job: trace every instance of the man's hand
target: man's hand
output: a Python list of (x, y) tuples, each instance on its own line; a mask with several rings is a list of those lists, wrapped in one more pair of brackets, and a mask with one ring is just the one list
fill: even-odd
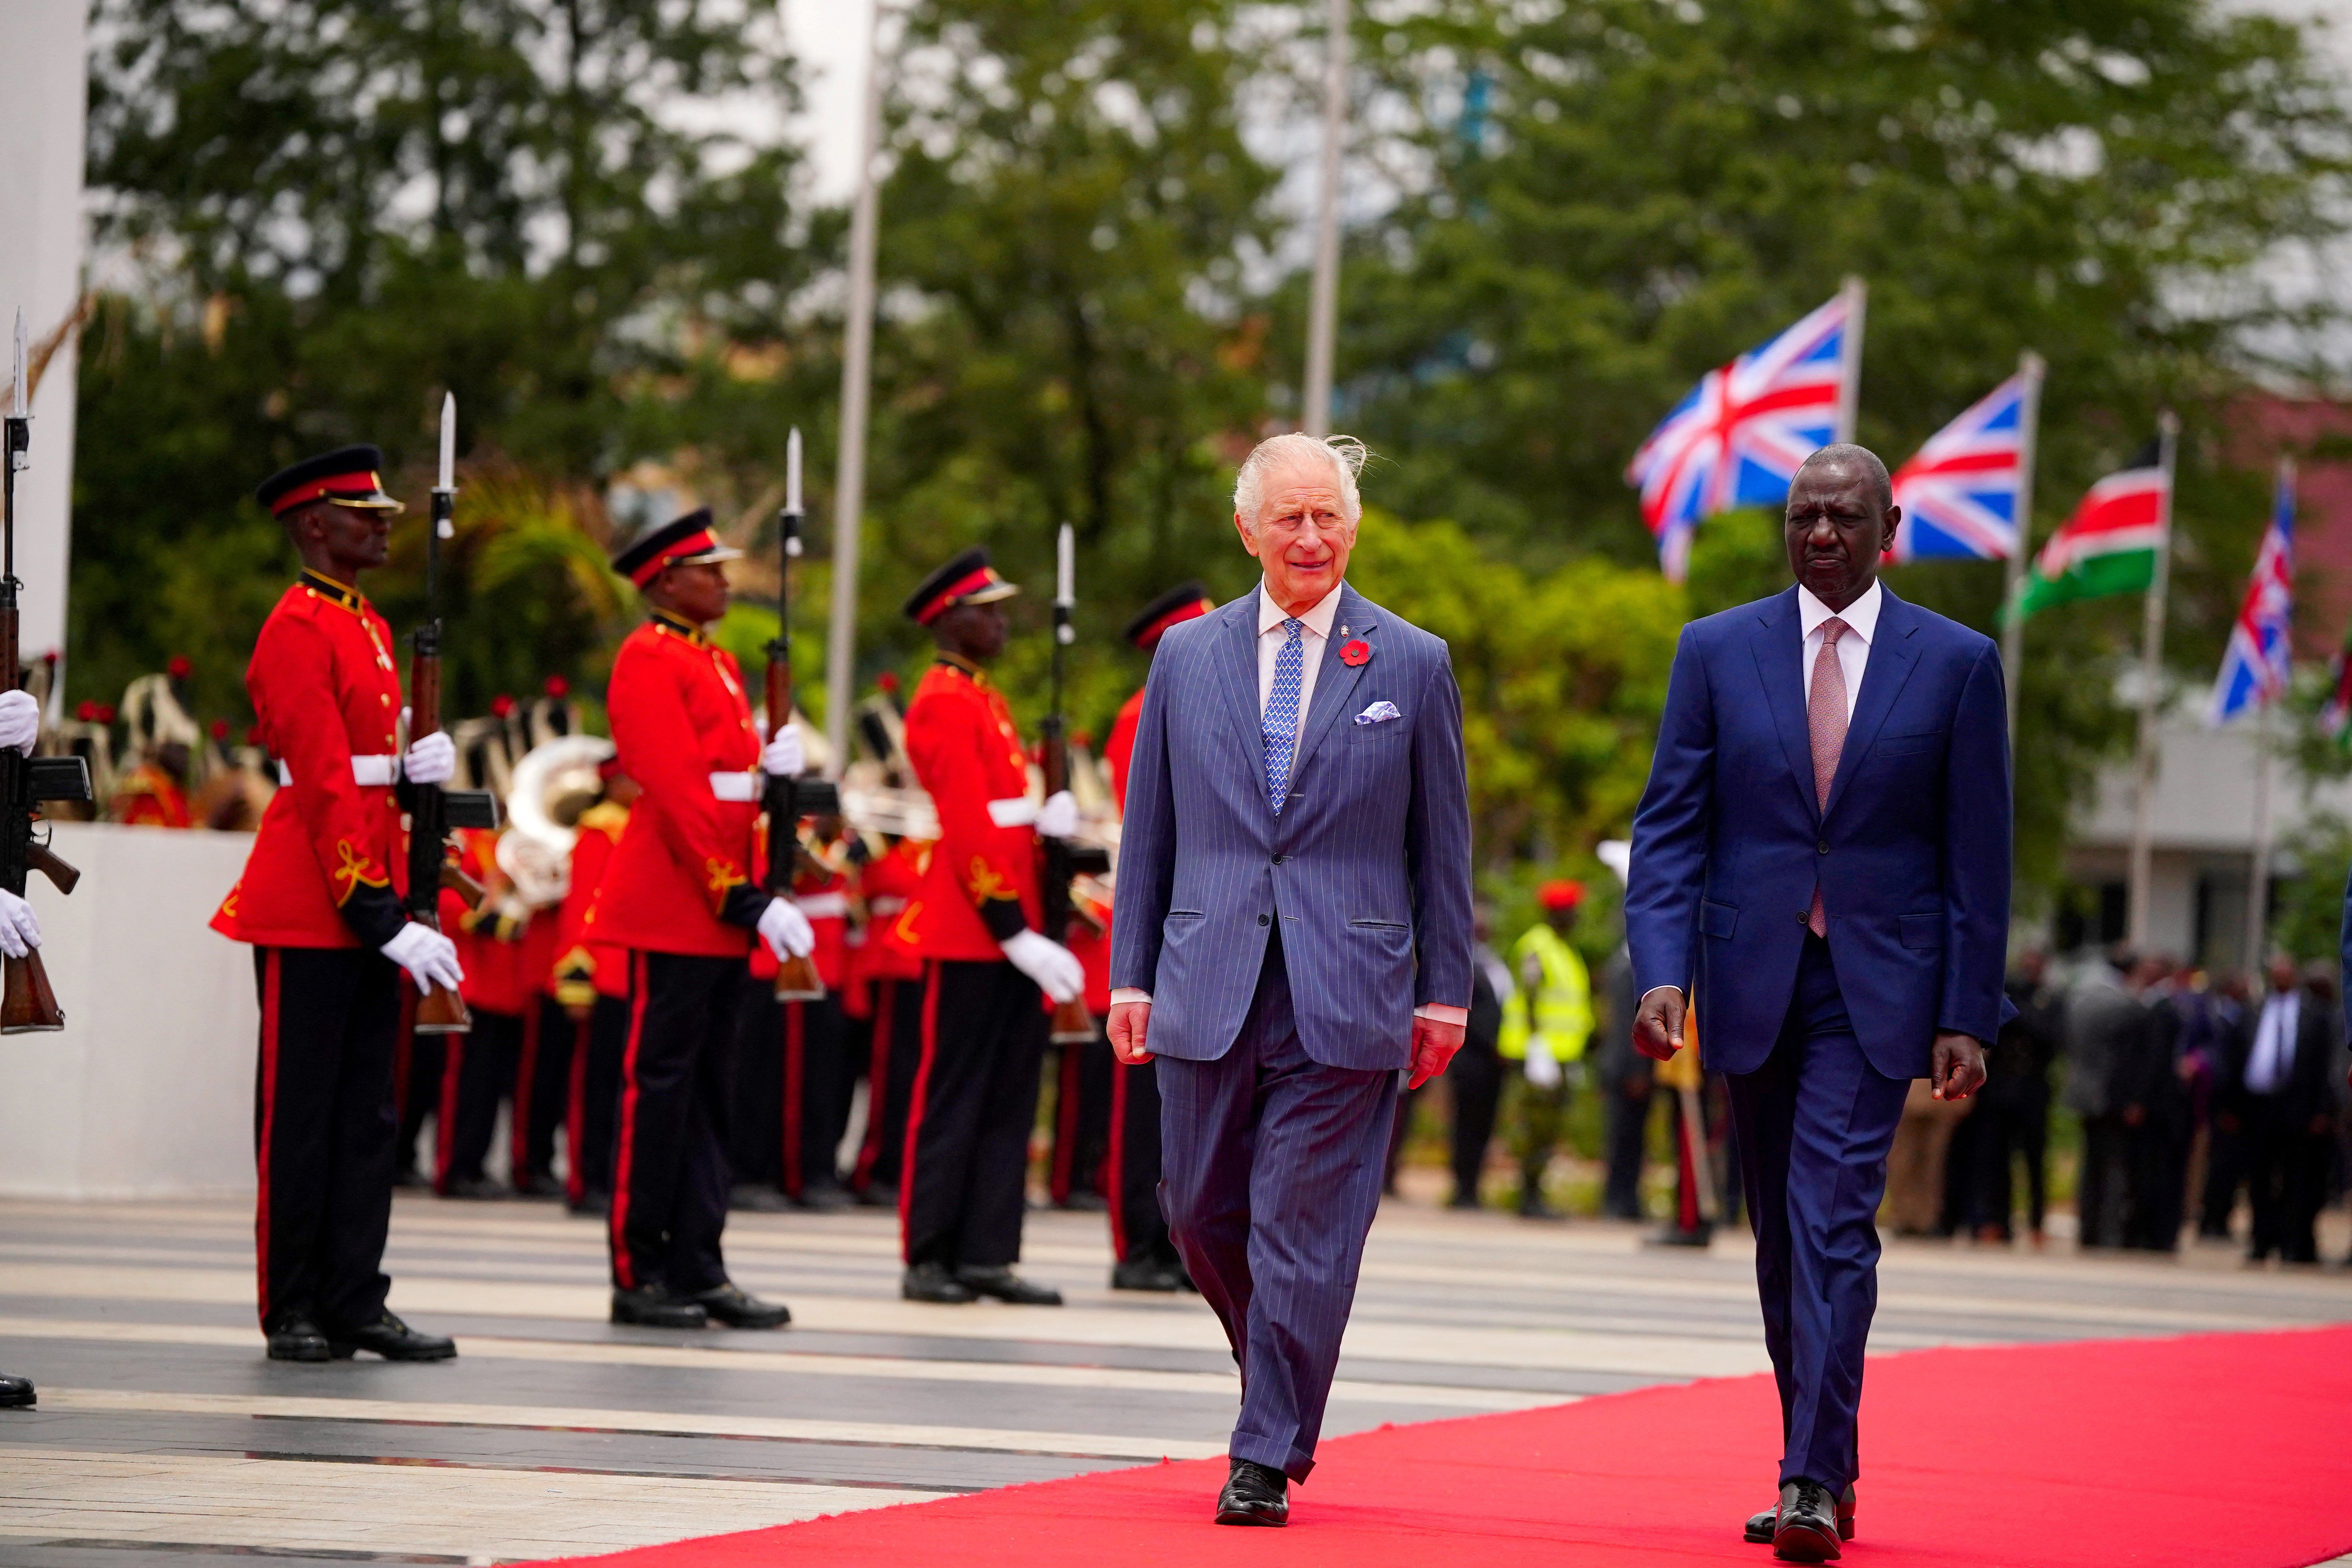
[(13, 747), (29, 757), (37, 741), (40, 722), (39, 702), (27, 691), (9, 690), (0, 693), (0, 748)]
[(1108, 1035), (1117, 1060), (1126, 1065), (1139, 1066), (1153, 1058), (1148, 1044), (1151, 1005), (1150, 1002), (1123, 1001), (1112, 1004), (1108, 1024)]
[(1417, 1016), (1413, 1018), (1412, 1074), (1407, 1088), (1415, 1090), (1443, 1072), (1465, 1042), (1465, 1025)]
[(1660, 985), (1644, 995), (1639, 1003), (1633, 1028), (1633, 1043), (1643, 1055), (1662, 1062), (1671, 1060), (1683, 1046), (1686, 1000), (1678, 988)]
[(35, 913), (27, 900), (0, 889), (0, 952), (11, 958), (24, 958), (28, 952), (40, 946), (41, 935)]
[(1939, 1032), (1934, 1041), (1930, 1078), (1933, 1098), (1945, 1100), (1962, 1100), (1975, 1094), (1986, 1082), (1983, 1046), (1974, 1037), (1961, 1033)]
[(408, 973), (421, 994), (428, 994), (436, 984), (448, 990), (457, 990), (463, 982), (463, 973), (453, 942), (431, 927), (412, 921), (379, 949), (382, 953)]
[(412, 784), (430, 785), (444, 784), (454, 776), (456, 757), (454, 742), (446, 732), (437, 731), (414, 741), (405, 755), (401, 769)]
[(778, 961), (790, 957), (805, 957), (814, 950), (814, 929), (804, 914), (790, 900), (773, 896), (761, 913), (756, 928), (759, 936)]
[(1083, 965), (1066, 947), (1034, 931), (1025, 930), (1001, 942), (999, 947), (1018, 970), (1038, 984), (1041, 990), (1057, 1005), (1077, 999), (1082, 994), (1085, 983)]
[(786, 723), (764, 746), (761, 763), (762, 771), (770, 776), (796, 777), (805, 770), (805, 749), (795, 724)]

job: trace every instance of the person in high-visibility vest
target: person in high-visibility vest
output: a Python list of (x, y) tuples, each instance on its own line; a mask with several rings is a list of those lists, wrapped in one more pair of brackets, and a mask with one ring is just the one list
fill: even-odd
[(1498, 1053), (1517, 1068), (1513, 1139), (1522, 1177), (1518, 1212), (1523, 1218), (1561, 1218), (1543, 1195), (1542, 1178), (1559, 1140), (1571, 1091), (1583, 1074), (1582, 1058), (1594, 1024), (1587, 964), (1569, 941), (1583, 895), (1582, 884), (1569, 879), (1544, 882), (1537, 895), (1545, 918), (1513, 944), (1509, 963), (1518, 985), (1505, 1005)]

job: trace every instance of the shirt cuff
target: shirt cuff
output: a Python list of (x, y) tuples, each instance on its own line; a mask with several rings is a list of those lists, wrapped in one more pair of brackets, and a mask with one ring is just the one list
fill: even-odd
[(1670, 985), (1653, 986), (1649, 991), (1644, 992), (1637, 1001), (1637, 1012), (1642, 1005), (1646, 1003), (1649, 997), (1660, 992), (1670, 991), (1686, 998), (1686, 994), (1681, 987)]
[(1114, 989), (1110, 994), (1110, 1004), (1114, 1006), (1128, 1004), (1151, 1005), (1152, 998), (1150, 993), (1140, 988), (1124, 987)]
[(1468, 1011), (1466, 1007), (1435, 1004), (1424, 1004), (1415, 1008), (1415, 1016), (1466, 1028)]

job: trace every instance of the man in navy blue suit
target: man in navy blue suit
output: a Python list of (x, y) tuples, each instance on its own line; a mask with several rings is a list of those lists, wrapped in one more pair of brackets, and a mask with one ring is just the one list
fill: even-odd
[(1901, 520), (1883, 463), (1864, 448), (1842, 443), (1815, 452), (1793, 479), (1785, 510), (1785, 543), (1797, 584), (1777, 595), (1691, 623), (1680, 638), (1652, 771), (1635, 821), (1625, 917), (1637, 987), (1634, 1044), (1661, 1061), (1681, 1047), (1686, 1006), (1696, 1005), (1710, 1068), (1727, 1075), (1769, 1348), (1779, 1385), (1785, 1430), (1779, 1504), (1748, 1521), (1748, 1535), (1791, 1562), (1832, 1560), (1853, 1533), (1857, 1413), (1879, 1247), (1874, 1218), (1909, 1079), (1925, 1075), (1938, 1099), (1966, 1098), (1984, 1081), (1983, 1046), (2000, 1026), (2010, 895), (2011, 806), (2002, 672), (1990, 640), (1898, 598), (1876, 581)]
[(1416, 1086), (1440, 1072), (1462, 1042), (1472, 987), (1471, 858), (1459, 697), (1444, 643), (1365, 600), (1343, 582), (1360, 517), (1359, 443), (1285, 434), (1262, 444), (1241, 468), (1234, 522), (1265, 582), (1247, 595), (1165, 633), (1152, 664), (1129, 772), (1113, 922), (1111, 1042), (1122, 1062), (1160, 1061), (1164, 1212), (1189, 1273), (1222, 1321), (1242, 1373), (1243, 1397), (1217, 1522), (1279, 1526), (1287, 1521), (1287, 1482), (1309, 1474), (1369, 1227), (1377, 1207), (1401, 1079)]

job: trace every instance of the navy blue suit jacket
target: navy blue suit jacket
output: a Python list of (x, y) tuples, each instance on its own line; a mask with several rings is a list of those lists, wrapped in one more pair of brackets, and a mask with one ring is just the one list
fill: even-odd
[(2011, 801), (2001, 665), (1990, 639), (1886, 591), (1826, 810), (1818, 806), (1807, 721), (1797, 588), (1688, 624), (1681, 637), (1648, 784), (1635, 820), (1625, 916), (1638, 992), (1669, 984), (1691, 990), (1706, 1066), (1730, 1074), (1756, 1070), (1770, 1054), (1790, 1002), (1813, 889), (1822, 886), (1831, 956), (1861, 1047), (1878, 1072), (1904, 1079), (1926, 1075), (1939, 1029), (1992, 1041), (2001, 1019), (2011, 869)]
[[(1277, 918), (1300, 1044), (1324, 1066), (1380, 1070), (1410, 1065), (1412, 1010), (1425, 1002), (1466, 1007), (1472, 992), (1471, 855), (1459, 695), (1444, 643), (1343, 587), (1279, 816), (1267, 802), (1258, 694), (1258, 590), (1166, 634), (1154, 655), (1129, 773), (1116, 881), (1111, 984), (1152, 993), (1149, 1048), (1173, 1059), (1214, 1060), (1230, 1049), (1244, 1025)], [(1351, 667), (1339, 655), (1350, 640), (1366, 643), (1371, 657)], [(1384, 700), (1401, 716), (1366, 724), (1356, 719)]]

